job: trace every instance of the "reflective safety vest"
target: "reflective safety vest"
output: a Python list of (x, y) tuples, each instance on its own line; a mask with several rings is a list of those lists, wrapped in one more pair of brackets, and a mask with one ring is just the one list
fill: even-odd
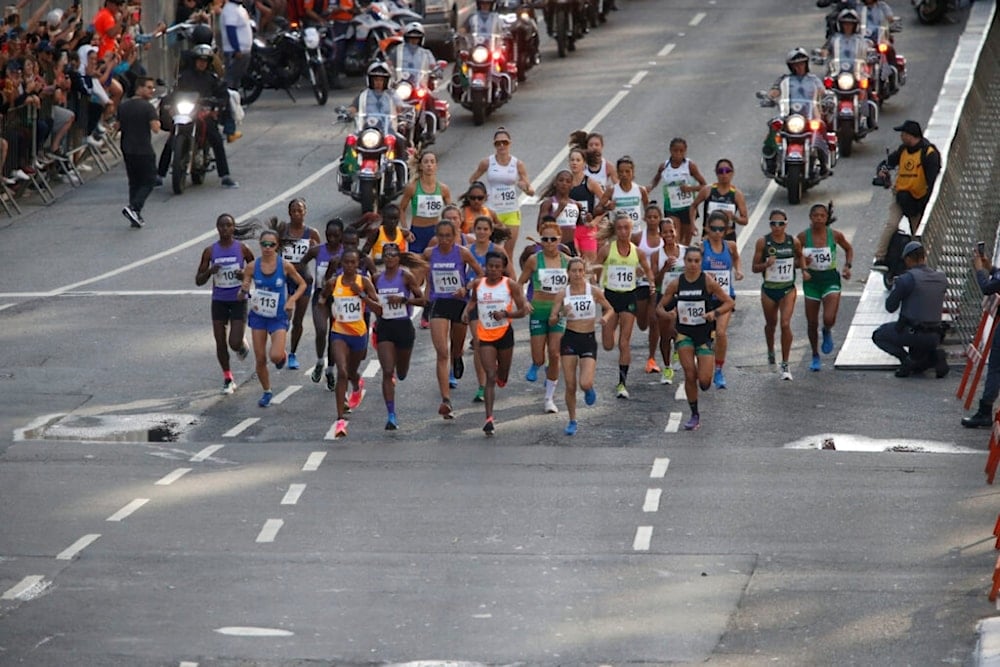
[(899, 169), (895, 185), (895, 192), (907, 192), (916, 199), (922, 199), (927, 195), (929, 190), (926, 176), (923, 166), (923, 159), (930, 152), (934, 150), (934, 146), (927, 146), (914, 153), (904, 150), (900, 153)]

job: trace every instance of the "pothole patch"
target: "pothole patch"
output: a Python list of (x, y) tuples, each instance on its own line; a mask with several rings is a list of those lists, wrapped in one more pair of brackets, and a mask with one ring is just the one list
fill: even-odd
[(853, 434), (825, 434), (812, 435), (783, 445), (784, 449), (794, 449), (863, 452), (934, 453), (959, 454), (982, 454), (980, 450), (960, 446), (950, 442), (902, 438), (877, 439)]
[(139, 414), (82, 416), (78, 415), (54, 415), (45, 420), (39, 421), (15, 433), (15, 440), (25, 440), (154, 443), (176, 442), (182, 439), (183, 435), (198, 423), (197, 416), (188, 414), (156, 413)]

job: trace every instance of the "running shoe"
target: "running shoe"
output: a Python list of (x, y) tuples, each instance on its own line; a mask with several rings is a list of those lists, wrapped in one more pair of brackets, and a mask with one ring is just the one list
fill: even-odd
[(283, 369), (285, 365), (288, 360), (288, 355), (286, 354), (280, 361), (275, 363), (275, 368), (279, 370)]
[(288, 368), (291, 370), (299, 370), (300, 366), (295, 353), (290, 353), (287, 358)]
[(328, 390), (332, 392), (335, 391), (336, 383), (336, 378), (332, 368), (327, 368), (326, 373), (326, 385)]
[(832, 353), (834, 346), (832, 331), (828, 328), (822, 328), (822, 341), (821, 350), (823, 354), (828, 354)]
[(506, 387), (507, 383), (507, 379), (502, 379), (498, 377), (496, 380), (496, 383), (497, 387), (502, 388)]
[(130, 223), (133, 228), (141, 228), (143, 225), (137, 212), (128, 205), (121, 210), (123, 215)]
[(564, 432), (568, 436), (573, 436), (577, 431), (578, 424), (576, 420), (570, 420), (565, 428)]
[(526, 381), (531, 382), (536, 382), (538, 375), (538, 371), (540, 367), (532, 363), (525, 376)]
[(450, 399), (443, 399), (440, 404), (438, 412), (444, 419), (449, 420), (454, 419), (454, 411)]
[(225, 379), (222, 391), (223, 394), (230, 395), (234, 393), (237, 386), (234, 380), (230, 379)]
[(700, 428), (700, 415), (696, 414), (693, 414), (688, 421), (683, 424), (683, 429), (689, 431), (696, 430)]
[(317, 383), (322, 379), (325, 363), (321, 360), (318, 360), (315, 365), (309, 378), (315, 383)]
[(616, 388), (616, 397), (622, 399), (629, 399), (629, 393), (624, 383), (619, 383)]
[(236, 353), (241, 361), (246, 359), (250, 352), (250, 348), (245, 338), (244, 338), (242, 346)]
[(421, 318), (419, 324), (420, 329), (424, 329), (425, 330), (429, 328), (429, 322), (426, 316), (426, 314), (425, 314), (421, 316)]
[(362, 377), (358, 382), (357, 388), (351, 392), (348, 402), (349, 409), (354, 410), (361, 404), (363, 398), (365, 382)]
[(775, 354), (773, 350), (769, 350), (767, 353), (767, 363), (770, 365), (775, 365), (776, 361)]
[(489, 437), (493, 436), (495, 432), (495, 426), (492, 416), (486, 420), (484, 425), (483, 430), (486, 436)]
[(667, 367), (662, 370), (660, 382), (661, 385), (671, 385), (674, 379), (675, 373), (673, 369), (669, 367)]
[(484, 396), (485, 388), (481, 385), (477, 390), (476, 394), (472, 400), (473, 403), (481, 403), (485, 401)]
[(458, 381), (452, 371), (449, 371), (449, 387), (453, 389), (458, 388)]
[(591, 406), (595, 404), (597, 399), (597, 391), (593, 388), (585, 390), (584, 394), (585, 400), (586, 405)]
[(462, 357), (457, 357), (453, 359), (452, 370), (453, 377), (457, 380), (462, 378), (464, 373), (464, 362)]
[(343, 419), (338, 419), (335, 425), (334, 438), (342, 438), (347, 436), (347, 420)]
[(398, 430), (398, 425), (395, 413), (389, 413), (387, 421), (385, 426), (385, 430), (393, 431)]
[(545, 412), (549, 414), (554, 414), (558, 413), (558, 408), (552, 398), (545, 399)]
[(786, 381), (790, 381), (793, 379), (791, 374), (789, 370), (787, 362), (782, 362), (780, 367), (781, 369), (781, 379)]
[(713, 381), (717, 389), (726, 389), (727, 385), (726, 380), (721, 367), (717, 367), (714, 373)]
[(646, 363), (645, 370), (646, 374), (651, 374), (660, 372), (660, 369), (657, 364), (654, 358), (649, 358)]
[(258, 405), (263, 408), (265, 408), (269, 406), (273, 397), (272, 391), (265, 391), (262, 395), (258, 402)]
[(812, 358), (809, 369), (814, 372), (819, 372), (821, 369), (821, 359), (819, 355), (812, 355)]

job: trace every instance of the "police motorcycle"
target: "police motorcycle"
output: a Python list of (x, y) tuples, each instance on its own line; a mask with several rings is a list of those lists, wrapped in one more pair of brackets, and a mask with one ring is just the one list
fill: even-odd
[[(274, 21), (279, 30), (267, 41), (258, 36), (254, 36), (250, 64), (240, 83), (241, 102), (245, 107), (256, 101), (265, 89), (283, 90), (294, 103), (295, 98), (291, 90), (306, 68), (306, 58), (302, 34), (291, 26), (284, 17), (276, 17)], [(321, 98), (317, 92), (317, 102)]]
[(906, 83), (906, 58), (894, 50), (894, 40), (892, 35), (902, 30), (902, 22), (897, 16), (877, 26), (868, 25), (868, 17), (866, 12), (860, 12), (861, 22), (859, 27), (861, 34), (867, 36), (874, 45), (875, 51), (872, 55), (872, 79), (876, 83), (875, 100), (880, 107), (884, 102), (899, 91), (900, 87)]
[(472, 111), (474, 125), (483, 125), (487, 116), (510, 100), (517, 87), (516, 73), (517, 65), (508, 60), (505, 35), (496, 33), (475, 33), (464, 36), (466, 43), (459, 49), (449, 89), (454, 100), (463, 107)]
[(944, 17), (949, 10), (956, 10), (965, 9), (971, 4), (972, 0), (911, 0), (918, 19), (921, 24), (929, 25), (939, 23)]
[[(830, 172), (824, 173), (821, 153), (815, 146), (814, 141), (826, 141), (829, 155), (829, 170), (834, 167), (838, 158), (837, 135), (832, 132), (827, 132), (820, 103), (811, 101), (792, 101), (789, 92), (789, 83), (787, 78), (780, 83), (780, 93), (777, 100), (770, 97), (767, 91), (758, 91), (756, 95), (762, 107), (778, 107), (778, 114), (767, 123), (775, 144), (774, 171), (770, 174), (765, 159), (761, 161), (762, 171), (787, 190), (789, 204), (799, 204), (804, 192), (828, 176)], [(830, 100), (829, 95), (823, 99), (827, 105)]]
[(422, 16), (404, 5), (388, 0), (372, 2), (353, 18), (346, 34), (336, 39), (345, 41), (345, 74), (356, 75), (364, 73), (373, 61), (384, 56), (384, 51), (394, 38), (402, 33), (402, 26), (410, 22), (422, 20)]
[(171, 183), (174, 194), (183, 194), (189, 175), (192, 184), (199, 185), (203, 183), (207, 173), (215, 169), (214, 155), (207, 137), (207, 123), (218, 123), (218, 109), (224, 107), (229, 101), (210, 98), (201, 98), (194, 92), (176, 92), (170, 96), (170, 101), (162, 103), (171, 114), (173, 150), (171, 168)]
[(587, 22), (585, 9), (583, 5), (584, 0), (546, 0), (545, 11), (545, 17), (548, 34), (556, 40), (558, 57), (562, 58), (566, 56), (567, 51), (576, 51), (576, 40), (581, 39), (586, 29)]
[(317, 26), (307, 25), (297, 31), (299, 38), (298, 44), (300, 57), (304, 59), (303, 70), (304, 74), (308, 79), (317, 102), (320, 106), (324, 106), (328, 99), (330, 87), (326, 67), (326, 57), (322, 48), (322, 40), (329, 30), (328, 26)]
[[(393, 79), (389, 84), (408, 107), (399, 127), (407, 129), (406, 137), (410, 145), (418, 152), (435, 141), (439, 132), (445, 131), (450, 123), (450, 104), (445, 100), (436, 99), (432, 93), (437, 88), (447, 62), (443, 60), (432, 61), (429, 52), (423, 51), (424, 28), (420, 22), (412, 22), (405, 27), (396, 50), (388, 52), (389, 64), (393, 70)], [(404, 55), (404, 40), (419, 38), (419, 46), (426, 56), (416, 61), (407, 61)]]
[(527, 71), (540, 62), (540, 42), (538, 28), (533, 4), (519, 0), (498, 0), (496, 10), (504, 24), (507, 31), (511, 36), (511, 47), (510, 60), (517, 65), (517, 81), (522, 82), (526, 81)]
[[(355, 122), (355, 129), (346, 139), (344, 152), (338, 174), (338, 190), (361, 204), (363, 214), (374, 211), (383, 207), (402, 193), (409, 180), (409, 172), (406, 153), (398, 143), (396, 134), (391, 130), (393, 120), (380, 114), (369, 113), (361, 107), (353, 118), (348, 109), (341, 107), (337, 110), (339, 122)], [(388, 66), (380, 61), (369, 66), (368, 77), (383, 76), (388, 80), (391, 76)]]

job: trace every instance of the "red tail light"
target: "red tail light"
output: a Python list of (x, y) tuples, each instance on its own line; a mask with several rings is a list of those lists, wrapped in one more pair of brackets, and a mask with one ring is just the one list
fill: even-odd
[(771, 121), (770, 127), (775, 131), (780, 131), (783, 126), (783, 121), (780, 119), (775, 119)]
[(824, 85), (827, 89), (832, 89), (834, 84), (834, 80), (830, 77), (826, 77), (823, 81)]
[(346, 144), (350, 147), (355, 147), (357, 143), (357, 136), (351, 133), (346, 140)]
[(391, 134), (385, 135), (385, 142), (387, 146), (390, 150), (394, 149), (396, 141), (396, 137)]

